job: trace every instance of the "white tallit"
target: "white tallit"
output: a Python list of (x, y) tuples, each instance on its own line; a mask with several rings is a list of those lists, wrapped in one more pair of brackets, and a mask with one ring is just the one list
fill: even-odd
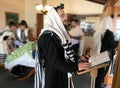
[(100, 23), (97, 30), (96, 31), (94, 35), (94, 41), (93, 54), (97, 54), (100, 53), (101, 45), (101, 37), (103, 37), (105, 32), (107, 31), (105, 30), (109, 30), (113, 32), (113, 27), (112, 18), (109, 16), (107, 16), (103, 18)]

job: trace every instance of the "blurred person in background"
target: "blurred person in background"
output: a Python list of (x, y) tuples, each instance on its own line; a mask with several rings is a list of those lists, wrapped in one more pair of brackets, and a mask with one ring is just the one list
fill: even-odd
[[(108, 51), (110, 59), (112, 60), (110, 61), (113, 61), (113, 57), (115, 53), (115, 50), (118, 46), (118, 42), (116, 42), (114, 38), (115, 38), (114, 35), (114, 31), (113, 27), (112, 18), (109, 16), (105, 16), (105, 18), (104, 16), (102, 20), (101, 20), (97, 30), (96, 31), (94, 35), (94, 45), (93, 50), (94, 54), (98, 54), (105, 51)], [(106, 67), (105, 67), (98, 69), (98, 75), (96, 79), (95, 86), (95, 88), (105, 88), (104, 84), (103, 86), (104, 80), (104, 78), (107, 72), (108, 72), (109, 66), (108, 66)]]
[(22, 20), (19, 25), (19, 27), (16, 33), (17, 38), (16, 38), (20, 43), (24, 44), (28, 42), (29, 41), (28, 34), (28, 28), (27, 30), (28, 26), (25, 20)]
[(79, 21), (76, 19), (72, 19), (71, 24), (71, 30), (69, 32), (70, 37), (72, 42), (74, 51), (81, 56), (82, 56), (83, 50), (84, 45), (83, 47), (84, 44), (84, 35), (81, 28), (80, 29)]

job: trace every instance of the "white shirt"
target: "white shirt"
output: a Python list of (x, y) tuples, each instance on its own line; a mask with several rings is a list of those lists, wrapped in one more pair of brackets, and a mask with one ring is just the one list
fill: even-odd
[[(82, 36), (81, 31), (81, 29), (79, 25), (75, 26), (77, 27), (71, 29), (69, 32), (70, 35), (75, 36)], [(73, 45), (74, 45), (79, 43), (80, 41), (80, 40), (72, 38), (71, 39)]]

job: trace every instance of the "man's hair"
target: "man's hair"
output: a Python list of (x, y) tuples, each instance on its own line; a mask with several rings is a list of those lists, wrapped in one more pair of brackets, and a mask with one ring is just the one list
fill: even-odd
[(24, 25), (27, 29), (28, 26), (26, 21), (24, 20), (22, 20), (19, 25), (21, 25), (19, 26)]
[(11, 21), (12, 22), (9, 22), (8, 26), (9, 24), (9, 27), (13, 26), (17, 27), (17, 24), (15, 22)]
[(57, 11), (59, 9), (64, 9), (64, 4), (62, 3), (58, 6), (53, 8)]
[(79, 23), (79, 20), (77, 19), (72, 19), (71, 22), (75, 21), (73, 22), (78, 23)]

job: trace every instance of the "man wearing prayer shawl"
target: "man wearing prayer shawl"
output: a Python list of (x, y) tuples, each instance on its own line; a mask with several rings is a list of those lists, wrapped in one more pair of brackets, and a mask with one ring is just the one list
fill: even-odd
[(41, 32), (38, 41), (38, 48), (39, 56), (37, 60), (36, 67), (35, 79), (35, 83), (34, 87), (37, 88), (68, 88), (68, 72), (75, 72), (79, 70), (84, 70), (89, 68), (90, 64), (91, 63), (84, 62), (86, 63), (79, 63), (77, 62), (79, 58), (78, 56), (75, 56), (73, 51), (71, 48), (72, 45), (71, 44), (69, 35), (68, 35), (64, 26), (65, 25), (63, 25), (66, 19), (66, 18), (65, 14), (63, 10), (63, 6), (61, 5), (55, 8), (51, 8), (48, 12), (44, 21), (44, 27)]
[[(105, 51), (108, 51), (110, 59), (111, 59), (112, 62), (113, 58), (113, 57), (115, 53), (115, 49), (118, 45), (118, 42), (115, 41), (114, 36), (112, 20), (113, 19), (109, 16), (105, 16), (107, 17), (104, 17), (101, 21), (99, 26), (94, 35), (94, 46), (93, 50), (94, 54), (98, 54)], [(96, 79), (95, 88), (105, 88), (103, 87), (102, 86), (103, 81), (104, 83), (104, 78), (107, 72), (108, 72), (109, 66), (108, 67), (102, 68), (101, 67), (98, 71), (98, 75)]]

